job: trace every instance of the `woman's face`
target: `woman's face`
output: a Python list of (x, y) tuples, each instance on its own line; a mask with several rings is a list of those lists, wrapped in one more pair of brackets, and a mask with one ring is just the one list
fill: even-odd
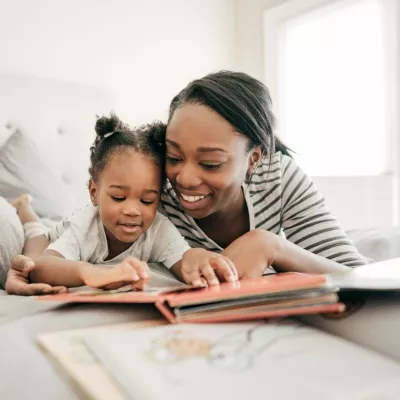
[(234, 131), (233, 126), (217, 113), (204, 105), (188, 104), (176, 109), (168, 125), (166, 139), (167, 152), (166, 163), (166, 173), (174, 189), (185, 212), (197, 219), (201, 219), (218, 212), (229, 212), (242, 198), (241, 186), (244, 181), (251, 162), (251, 156), (247, 151), (247, 139), (242, 135)]

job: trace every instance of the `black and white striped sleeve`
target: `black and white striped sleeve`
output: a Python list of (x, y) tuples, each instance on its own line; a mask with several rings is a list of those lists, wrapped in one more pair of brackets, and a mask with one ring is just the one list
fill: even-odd
[(293, 159), (282, 155), (282, 204), (281, 213), (282, 228), (287, 239), (299, 246), (309, 251), (342, 264), (349, 266), (356, 266), (365, 264), (366, 262), (346, 235), (339, 225), (337, 221), (326, 206), (324, 199), (309, 176), (303, 172)]

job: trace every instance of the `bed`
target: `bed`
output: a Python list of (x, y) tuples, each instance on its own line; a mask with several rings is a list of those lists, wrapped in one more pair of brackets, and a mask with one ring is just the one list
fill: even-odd
[[(94, 137), (94, 123), (96, 114), (108, 113), (113, 107), (113, 97), (104, 90), (71, 83), (54, 81), (24, 76), (0, 75), (0, 195), (9, 201), (22, 193), (29, 192), (34, 196), (34, 207), (46, 223), (51, 224), (59, 220), (78, 206), (85, 204), (88, 200), (86, 185), (88, 178), (89, 147)], [(157, 312), (151, 307), (110, 306), (106, 308), (96, 305), (57, 306), (52, 304), (35, 303), (32, 299), (9, 296), (0, 288), (0, 397), (9, 400), (28, 398), (43, 399), (69, 399), (78, 398), (78, 394), (58, 375), (50, 361), (43, 355), (33, 342), (37, 334), (49, 331), (92, 326), (103, 324), (157, 318)], [(348, 232), (363, 254), (371, 260), (377, 260), (400, 256), (400, 234), (396, 227), (366, 231), (354, 231)], [(4, 200), (0, 206), (14, 212)], [(6, 229), (1, 220), (0, 229)], [(6, 273), (3, 267), (3, 282)], [(21, 229), (15, 228), (21, 236)], [(15, 247), (22, 246), (16, 242)]]

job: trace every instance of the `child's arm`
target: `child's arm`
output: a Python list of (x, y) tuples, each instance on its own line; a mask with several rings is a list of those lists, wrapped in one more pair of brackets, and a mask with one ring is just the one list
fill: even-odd
[(28, 239), (25, 243), (22, 254), (28, 257), (37, 257), (43, 254), (43, 253), (49, 245), (49, 241), (46, 235), (40, 235), (32, 238)]
[(31, 272), (29, 277), (31, 282), (37, 282), (46, 283), (53, 286), (60, 286), (73, 287), (85, 285), (96, 288), (116, 288), (130, 284), (138, 289), (142, 289), (149, 277), (148, 265), (133, 257), (129, 257), (119, 264), (111, 267), (103, 267), (94, 265), (84, 261), (79, 261), (67, 260), (58, 252), (51, 250), (47, 250), (42, 256), (34, 258), (35, 267)]
[(290, 271), (308, 273), (326, 273), (345, 272), (350, 268), (307, 251), (285, 239), (277, 235), (267, 231), (257, 229), (249, 232), (237, 239), (221, 253), (233, 261), (239, 274), (239, 279), (242, 279), (261, 276), (265, 271), (266, 268), (272, 265), (278, 272), (288, 272)]

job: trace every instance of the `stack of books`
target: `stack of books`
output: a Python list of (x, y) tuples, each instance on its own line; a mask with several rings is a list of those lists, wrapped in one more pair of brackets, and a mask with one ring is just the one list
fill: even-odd
[(309, 314), (334, 313), (342, 313), (346, 311), (346, 304), (341, 299), (341, 293), (370, 290), (383, 291), (400, 289), (400, 258), (368, 265), (335, 275), (321, 274), (285, 273), (276, 274), (203, 288), (195, 288), (173, 281), (163, 288), (151, 286), (145, 291), (120, 290), (113, 291), (97, 290), (86, 290), (56, 295), (40, 296), (37, 300), (84, 303), (153, 303), (170, 323), (192, 322), (197, 323), (230, 322)]

